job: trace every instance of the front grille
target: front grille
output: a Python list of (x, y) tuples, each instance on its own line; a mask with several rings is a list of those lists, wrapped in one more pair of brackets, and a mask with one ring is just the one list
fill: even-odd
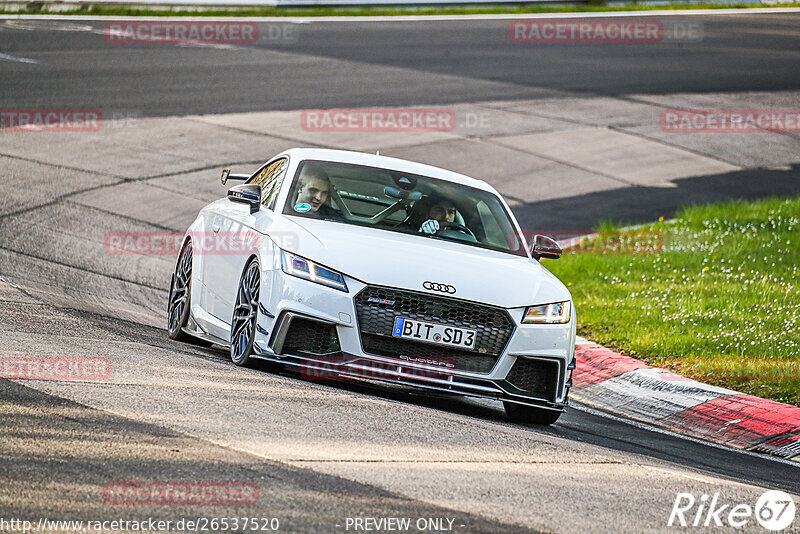
[[(506, 310), (486, 305), (410, 291), (373, 286), (368, 286), (355, 297), (355, 302), (362, 345), (365, 352), (388, 357), (430, 358), (442, 362), (453, 363), (458, 370), (486, 373), (490, 371), (505, 348), (514, 330), (514, 323)], [(476, 330), (476, 339), (474, 351), (396, 338), (391, 336), (396, 316)]]
[(513, 366), (506, 379), (510, 384), (525, 394), (543, 398), (555, 402), (555, 395), (559, 377), (559, 365), (557, 361), (552, 361), (519, 357)]
[(284, 343), (282, 352), (291, 354), (306, 353), (321, 355), (340, 351), (340, 345), (335, 325), (328, 324), (308, 319), (294, 317), (291, 322)]
[[(489, 373), (493, 367), (498, 357), (473, 352), (460, 350), (453, 347), (448, 347), (371, 334), (362, 334), (362, 346), (365, 352), (377, 355), (402, 359), (403, 356), (410, 358), (412, 363), (424, 363), (445, 369), (454, 368), (460, 370), (479, 373)], [(422, 360), (435, 360), (432, 362), (420, 361)]]

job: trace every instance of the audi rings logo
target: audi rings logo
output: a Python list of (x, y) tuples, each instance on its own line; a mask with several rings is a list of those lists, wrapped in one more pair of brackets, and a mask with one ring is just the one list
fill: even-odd
[(423, 282), (423, 287), (428, 290), (452, 294), (456, 293), (456, 288), (451, 285), (444, 284), (428, 281)]

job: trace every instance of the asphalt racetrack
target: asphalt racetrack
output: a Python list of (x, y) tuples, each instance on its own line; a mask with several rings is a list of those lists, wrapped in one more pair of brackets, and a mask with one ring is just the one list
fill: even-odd
[[(101, 110), (103, 127), (89, 132), (47, 132), (24, 128), (0, 133), (0, 355), (108, 357), (114, 373), (104, 382), (0, 381), (0, 518), (94, 520), (246, 516), (278, 519), (283, 532), (353, 532), (355, 517), (437, 519), (422, 530), (469, 532), (691, 532), (667, 524), (677, 494), (718, 495), (726, 503), (754, 503), (767, 488), (800, 494), (800, 464), (714, 446), (626, 422), (575, 404), (550, 429), (508, 423), (499, 404), (436, 396), (363, 382), (317, 383), (274, 368), (236, 369), (224, 351), (171, 342), (165, 334), (166, 298), (175, 258), (170, 255), (116, 255), (103, 245), (108, 232), (183, 232), (202, 206), (226, 194), (218, 170), (251, 171), (274, 154), (294, 146), (323, 146), (368, 151), (434, 164), (489, 181), (503, 193), (525, 228), (581, 232), (606, 219), (635, 223), (668, 216), (688, 203), (800, 193), (800, 139), (796, 132), (680, 133), (665, 131), (658, 119), (666, 109), (800, 109), (800, 13), (661, 17), (701, 27), (703, 37), (695, 41), (628, 44), (512, 43), (508, 20), (355, 22), (264, 22), (257, 44), (121, 44), (109, 41), (103, 20), (0, 19), (0, 106), (4, 109), (67, 108)], [(457, 126), (445, 132), (320, 132), (303, 126), (302, 109), (435, 105), (453, 111)], [(222, 505), (120, 506), (109, 502), (103, 488), (119, 481), (242, 481), (259, 488), (257, 501)], [(753, 520), (746, 527), (735, 531), (763, 531)]]

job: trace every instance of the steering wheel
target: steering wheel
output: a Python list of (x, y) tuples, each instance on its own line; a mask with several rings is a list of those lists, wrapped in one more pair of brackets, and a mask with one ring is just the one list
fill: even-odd
[(459, 231), (468, 235), (477, 241), (477, 239), (472, 231), (466, 226), (462, 224), (453, 222), (439, 222), (440, 229), (437, 233), (441, 232), (443, 230), (450, 229)]

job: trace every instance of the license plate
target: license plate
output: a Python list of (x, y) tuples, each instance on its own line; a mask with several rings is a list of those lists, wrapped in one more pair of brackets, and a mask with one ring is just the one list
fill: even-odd
[(467, 329), (415, 320), (400, 317), (396, 317), (392, 334), (393, 337), (405, 338), (413, 340), (420, 341), (469, 349), (474, 350), (475, 346), (476, 334), (475, 330)]

